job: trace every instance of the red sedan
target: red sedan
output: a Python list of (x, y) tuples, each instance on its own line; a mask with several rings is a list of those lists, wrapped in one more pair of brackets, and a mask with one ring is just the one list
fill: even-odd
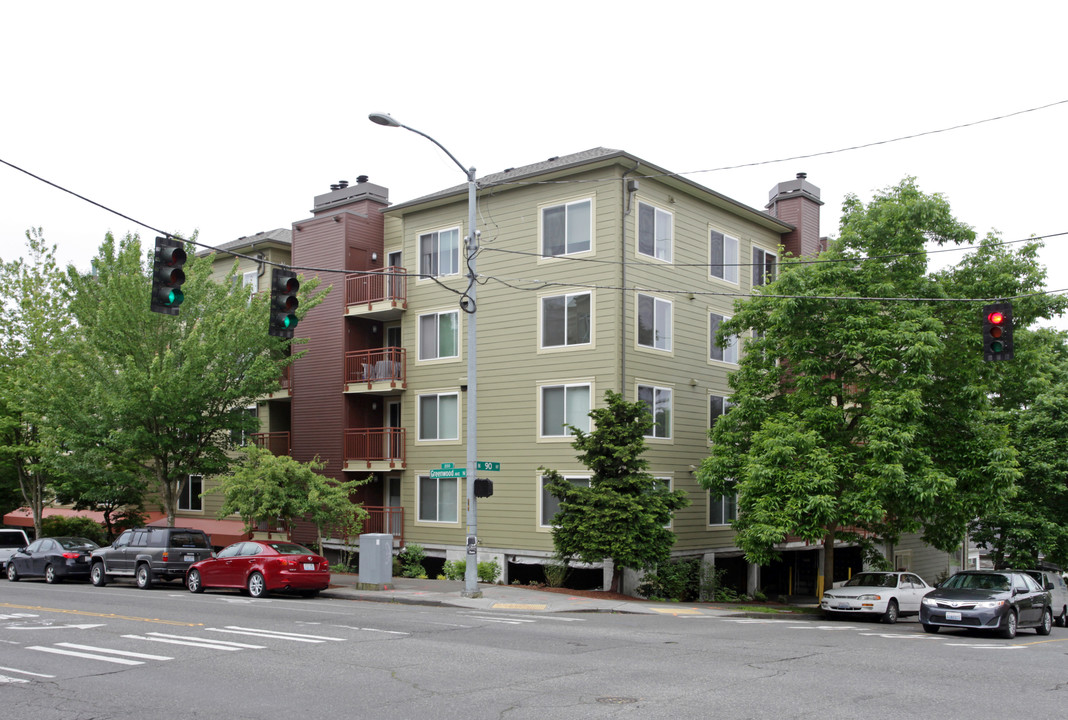
[(313, 597), (329, 586), (330, 576), (328, 561), (305, 547), (291, 541), (240, 541), (223, 549), (216, 557), (196, 562), (189, 567), (186, 574), (186, 586), (192, 593), (200, 593), (206, 588), (234, 588), (247, 591), (250, 596), (258, 598), (274, 591), (293, 591), (305, 597)]

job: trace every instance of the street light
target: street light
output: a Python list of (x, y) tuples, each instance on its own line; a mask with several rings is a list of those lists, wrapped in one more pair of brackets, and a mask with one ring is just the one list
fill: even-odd
[(466, 249), (469, 285), (461, 300), (461, 308), (468, 314), (467, 355), (467, 442), (466, 473), (467, 527), (465, 581), (463, 595), (474, 598), (481, 597), (477, 582), (477, 507), (474, 488), (477, 465), (477, 396), (476, 261), (476, 254), (478, 247), (478, 234), (476, 230), (476, 171), (474, 167), (466, 168), (438, 141), (425, 133), (401, 123), (386, 113), (371, 113), (368, 117), (374, 123), (388, 127), (401, 127), (429, 140), (442, 150), (467, 175), (468, 187), (468, 229)]

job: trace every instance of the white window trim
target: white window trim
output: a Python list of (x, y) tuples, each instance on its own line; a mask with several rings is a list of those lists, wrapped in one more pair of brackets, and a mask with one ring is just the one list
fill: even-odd
[[(461, 275), (464, 267), (464, 253), (466, 236), (463, 231), (462, 225), (452, 225), (454, 226), (433, 227), (415, 232), (415, 248), (416, 266), (415, 270), (417, 283), (434, 282), (433, 278), (423, 276), (422, 269), (422, 251), (421, 241), (423, 236), (439, 233), (439, 249), (440, 247), (440, 234), (454, 230), (458, 232), (457, 272), (444, 274), (438, 273), (433, 277), (451, 277)], [(408, 268), (409, 273), (414, 271)], [(439, 271), (440, 269), (440, 258), (439, 260)]]
[[(562, 258), (569, 258), (594, 254), (596, 249), (596, 201), (594, 196), (584, 196), (544, 203), (537, 206), (537, 230), (536, 241), (537, 245), (536, 252), (538, 263), (552, 262)], [(572, 205), (588, 201), (590, 205), (590, 249), (572, 253), (563, 253), (559, 255), (548, 256), (544, 255), (543, 216), (544, 211), (556, 207)]]
[[(463, 321), (463, 314), (457, 309), (443, 309), (439, 310), (431, 310), (421, 313), (417, 317), (415, 325), (416, 343), (415, 363), (422, 364), (450, 363), (460, 361), (463, 355), (463, 340), (464, 336)], [(457, 354), (453, 356), (440, 356), (429, 358), (421, 358), (422, 350), (422, 335), (421, 330), (422, 318), (431, 315), (438, 317), (445, 314), (453, 314), (457, 315), (456, 328), (457, 332), (456, 343)]]
[(177, 505), (177, 509), (182, 512), (199, 513), (204, 513), (204, 502), (203, 497), (198, 497), (201, 506), (198, 510), (190, 507), (183, 507), (183, 504), (189, 505), (187, 500), (192, 499), (191, 488), (191, 482), (192, 478), (198, 478), (200, 481), (200, 491), (199, 495), (202, 495), (204, 491), (204, 484), (203, 475), (195, 474), (187, 475), (186, 481), (183, 483)]
[(674, 405), (675, 396), (674, 387), (669, 385), (657, 384), (652, 382), (640, 381), (635, 382), (635, 400), (640, 400), (640, 389), (644, 387), (653, 388), (654, 416), (653, 426), (655, 429), (655, 401), (657, 391), (667, 391), (671, 394), (670, 417), (670, 425), (668, 437), (658, 437), (654, 435), (644, 436), (647, 442), (653, 444), (673, 444), (675, 436), (674, 434), (676, 427), (676, 413)]
[[(639, 198), (636, 210), (634, 225), (634, 253), (639, 258), (669, 264), (673, 263), (675, 255), (674, 250), (674, 237), (675, 233), (674, 222), (674, 213), (653, 202)], [(640, 205), (646, 205), (654, 208), (654, 231), (657, 213), (664, 213), (670, 218), (671, 237), (668, 247), (668, 255), (667, 259), (659, 257), (655, 254), (651, 255), (641, 252), (640, 248), (641, 244), (640, 223), (637, 216), (640, 212)], [(656, 240), (654, 236), (654, 254), (656, 246)]]
[[(710, 225), (706, 234), (708, 239), (709, 276), (712, 281), (736, 286), (740, 285), (741, 269), (741, 239), (737, 236)], [(724, 243), (726, 247), (726, 237), (734, 241), (734, 257), (732, 261), (725, 257), (717, 263), (717, 258), (712, 257), (711, 238), (712, 231), (724, 235)], [(721, 265), (725, 276), (732, 273), (734, 278), (725, 277), (721, 278), (713, 275), (711, 269), (712, 265)]]
[[(545, 497), (544, 480), (545, 476), (539, 472), (536, 476), (537, 513), (535, 519), (535, 531), (549, 533), (557, 526), (542, 524), (542, 520), (545, 510), (544, 503)], [(585, 479), (588, 483), (592, 477), (587, 473), (561, 473), (564, 479), (569, 481)]]
[[(752, 284), (752, 269), (756, 261), (755, 256), (757, 252), (762, 252), (765, 256), (764, 264), (766, 264), (766, 256), (770, 256), (774, 258), (774, 273), (777, 278), (779, 271), (779, 257), (777, 252), (764, 248), (756, 244), (752, 244), (750, 255), (750, 281)], [(760, 285), (752, 285), (752, 288), (764, 287), (764, 283)]]
[[(712, 322), (711, 315), (718, 315), (722, 318), (721, 324), (729, 321), (732, 317), (710, 307), (706, 313), (706, 362), (711, 365), (732, 365), (736, 366), (740, 363), (741, 353), (742, 336), (734, 335), (734, 341), (729, 348), (719, 348), (715, 345), (712, 330)], [(721, 360), (712, 358), (712, 352), (713, 348), (721, 350), (725, 355), (728, 349), (733, 349), (735, 357), (732, 361), (725, 358)]]
[[(553, 353), (558, 352), (568, 352), (591, 349), (596, 347), (596, 293), (592, 290), (584, 290), (576, 292), (562, 293), (556, 292), (544, 294), (538, 297), (537, 319), (537, 352)], [(544, 340), (543, 336), (544, 322), (543, 314), (544, 308), (544, 300), (553, 297), (564, 297), (583, 294), (590, 294), (590, 340), (584, 343), (544, 346)]]
[[(453, 389), (431, 390), (417, 394), (415, 400), (415, 409), (416, 421), (415, 428), (416, 444), (449, 445), (458, 445), (463, 443), (463, 413), (461, 400), (461, 393), (458, 387)], [(421, 398), (429, 396), (442, 397), (440, 396), (455, 395), (457, 399), (457, 438), (437, 439), (424, 439), (420, 437), (422, 405)]]
[[(596, 397), (593, 379), (580, 379), (576, 380), (545, 381), (537, 383), (537, 412), (535, 433), (537, 442), (552, 443), (564, 443), (571, 444), (576, 436), (570, 434), (554, 435), (542, 435), (544, 404), (544, 392), (545, 388), (564, 387), (580, 387), (584, 386), (589, 388), (590, 412), (595, 408)], [(591, 432), (594, 428), (593, 419), (589, 418)]]
[[(423, 474), (417, 474), (415, 486), (415, 512), (414, 524), (418, 526), (441, 527), (461, 527), (461, 520), (464, 514), (462, 503), (462, 486), (467, 487), (463, 479), (455, 479), (455, 483), (457, 496), (456, 501), (456, 510), (457, 518), (455, 521), (445, 520), (427, 520), (420, 518), (419, 511), (421, 504), (422, 481), (431, 479), (429, 473)], [(440, 482), (437, 485), (440, 493)]]
[[(674, 324), (675, 318), (673, 301), (658, 297), (650, 293), (637, 292), (635, 296), (634, 330), (635, 348), (639, 350), (648, 351), (670, 355), (674, 355), (675, 349), (674, 337), (675, 339)], [(668, 331), (669, 343), (669, 348), (660, 348), (655, 345), (641, 345), (639, 338), (640, 332), (639, 307), (642, 297), (652, 298), (654, 306), (653, 310), (654, 322), (654, 337), (656, 330), (655, 326), (656, 308), (659, 303), (667, 303), (669, 310), (670, 318)]]
[[(674, 488), (673, 481), (673, 475), (669, 474), (657, 475), (659, 474), (652, 473), (654, 480), (662, 483), (666, 483), (668, 492), (672, 492)], [(675, 516), (673, 511), (671, 514), (671, 518), (664, 528), (669, 530), (673, 529)]]

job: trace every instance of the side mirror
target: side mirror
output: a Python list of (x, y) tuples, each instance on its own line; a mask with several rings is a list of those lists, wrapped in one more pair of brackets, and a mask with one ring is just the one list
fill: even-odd
[(1046, 580), (1045, 583), (1045, 589), (1048, 590), (1054, 590), (1055, 588), (1054, 584), (1051, 580)]

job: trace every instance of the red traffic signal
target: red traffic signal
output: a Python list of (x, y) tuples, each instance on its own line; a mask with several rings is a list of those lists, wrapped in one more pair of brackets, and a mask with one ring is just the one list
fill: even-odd
[(1013, 342), (1013, 324), (1012, 303), (1004, 302), (984, 306), (981, 314), (983, 334), (983, 361), (996, 361), (1012, 359), (1014, 355)]

